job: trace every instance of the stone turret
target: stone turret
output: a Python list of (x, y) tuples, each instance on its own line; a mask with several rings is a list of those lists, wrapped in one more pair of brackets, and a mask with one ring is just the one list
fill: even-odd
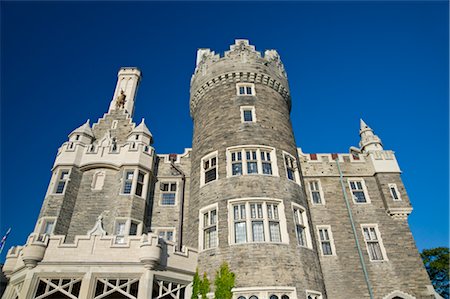
[[(110, 104), (109, 111), (110, 113), (113, 110), (118, 110), (122, 109), (132, 117), (134, 113), (134, 107), (137, 91), (141, 78), (141, 74), (140, 70), (134, 67), (122, 67), (118, 74), (118, 79), (114, 94)], [(124, 101), (123, 105), (118, 104), (120, 101)]]
[(373, 130), (361, 119), (360, 120), (360, 130), (359, 134), (361, 139), (359, 145), (362, 152), (366, 152), (374, 150), (378, 151), (382, 151), (383, 150), (383, 146), (381, 140), (378, 136), (374, 134)]
[[(187, 245), (199, 247), (199, 272), (207, 271), (210, 277), (214, 277), (214, 272), (225, 259), (237, 276), (236, 296), (250, 297), (245, 288), (265, 288), (268, 293), (259, 295), (266, 298), (275, 293), (294, 298), (294, 290), (303, 293), (307, 290), (314, 290), (324, 293), (324, 286), (318, 278), (322, 276), (317, 255), (313, 250), (315, 244), (308, 228), (309, 212), (305, 192), (302, 186), (298, 163), (298, 156), (290, 119), (291, 101), (286, 73), (278, 53), (274, 50), (268, 50), (263, 57), (247, 40), (238, 39), (222, 57), (208, 49), (200, 49), (197, 54), (197, 66), (191, 81), (191, 114), (194, 124), (194, 130), (192, 154), (190, 201), (188, 214)], [(297, 222), (306, 224), (294, 231)]]

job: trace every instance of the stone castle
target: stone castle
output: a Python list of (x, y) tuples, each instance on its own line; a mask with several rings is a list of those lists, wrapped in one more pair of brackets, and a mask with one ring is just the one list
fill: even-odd
[(120, 68), (114, 94), (107, 113), (91, 126), (88, 121), (73, 131), (59, 149), (52, 170), (52, 175), (37, 223), (25, 245), (12, 247), (8, 252), (3, 270), (9, 281), (3, 299), (53, 298), (92, 299), (110, 298), (149, 299), (191, 299), (193, 275), (198, 267), (200, 273), (206, 272), (212, 282), (219, 266), (226, 261), (236, 276), (233, 299), (350, 299), (373, 298), (386, 299), (441, 298), (433, 290), (410, 231), (407, 220), (412, 208), (400, 176), (401, 172), (393, 151), (384, 149), (380, 139), (361, 119), (360, 144), (344, 154), (305, 154), (296, 145), (290, 119), (291, 99), (286, 73), (277, 51), (268, 49), (262, 56), (247, 40), (237, 40), (222, 57), (209, 49), (198, 49), (195, 72), (191, 79), (190, 111), (194, 124), (192, 147), (181, 154), (158, 154), (153, 147), (153, 138), (143, 119), (138, 125), (132, 119), (141, 72), (136, 68)]

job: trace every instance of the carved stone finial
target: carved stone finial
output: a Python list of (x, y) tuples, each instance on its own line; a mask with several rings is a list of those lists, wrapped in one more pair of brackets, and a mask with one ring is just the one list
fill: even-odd
[(101, 213), (97, 218), (97, 220), (93, 228), (89, 231), (88, 231), (87, 235), (92, 236), (104, 236), (107, 234), (105, 230), (103, 229), (102, 218), (103, 220), (103, 216)]
[(124, 107), (126, 100), (126, 95), (125, 95), (123, 90), (121, 90), (120, 95), (117, 97), (116, 102), (116, 109), (124, 109)]

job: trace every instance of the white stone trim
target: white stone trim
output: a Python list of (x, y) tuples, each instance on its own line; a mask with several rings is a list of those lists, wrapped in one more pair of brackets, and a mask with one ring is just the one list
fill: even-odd
[[(376, 263), (389, 261), (387, 255), (383, 242), (380, 231), (379, 232), (378, 224), (370, 223), (372, 224), (360, 224), (362, 236), (365, 243), (368, 256), (370, 261)], [(374, 228), (377, 235), (377, 238), (380, 248), (383, 258), (382, 260), (372, 260), (367, 243), (368, 243), (365, 237), (364, 232), (364, 228)]]
[[(198, 229), (199, 227), (198, 233), (199, 239), (198, 237), (199, 245), (198, 243), (199, 252), (200, 252), (213, 249), (219, 247), (219, 236), (218, 238), (219, 232), (219, 219), (218, 215), (219, 215), (218, 203), (216, 203), (204, 207), (199, 210), (199, 222)], [(208, 248), (204, 249), (204, 233), (203, 216), (206, 212), (216, 210), (216, 242), (217, 246), (215, 247)]]
[(398, 296), (405, 299), (415, 299), (417, 298), (409, 294), (399, 290), (396, 290), (383, 297), (383, 299), (392, 299)]
[[(123, 168), (123, 172), (122, 177), (120, 181), (121, 187), (119, 193), (119, 195), (130, 196), (134, 196), (140, 198), (147, 198), (147, 194), (149, 182), (149, 172), (139, 167), (130, 167), (126, 166)], [(133, 175), (131, 188), (130, 193), (124, 193), (125, 181), (125, 179), (127, 172), (133, 172)], [(137, 183), (139, 172), (142, 172), (144, 175), (142, 191), (142, 195), (137, 195), (136, 193)]]
[(272, 295), (277, 295), (279, 299), (281, 299), (281, 296), (286, 295), (291, 299), (297, 299), (296, 287), (282, 286), (268, 286), (266, 287), (248, 287), (234, 288), (232, 289), (233, 295), (232, 299), (236, 299), (243, 295), (247, 299), (248, 299), (253, 295), (257, 296), (259, 299), (263, 299), (268, 298)]
[[(349, 193), (352, 200), (354, 204), (359, 205), (370, 204), (371, 202), (368, 191), (366, 186), (365, 181), (363, 178), (348, 178), (347, 180), (350, 193)], [(362, 188), (363, 193), (364, 191), (364, 197), (365, 195), (366, 202), (361, 202), (363, 203), (356, 202), (351, 186), (350, 182), (361, 182)]]
[[(227, 208), (228, 210), (228, 226), (229, 230), (228, 237), (228, 244), (234, 246), (240, 246), (250, 244), (289, 244), (289, 237), (287, 229), (285, 210), (283, 200), (279, 199), (262, 197), (249, 197), (247, 198), (239, 198), (228, 200)], [(255, 242), (251, 240), (252, 234), (250, 203), (260, 203), (264, 204), (263, 211), (264, 241), (260, 242)], [(246, 234), (247, 238), (246, 242), (240, 243), (235, 242), (234, 218), (233, 209), (234, 206), (240, 203), (244, 203), (246, 207)], [(281, 242), (274, 242), (270, 241), (270, 237), (269, 224), (270, 220), (267, 213), (267, 204), (271, 203), (276, 203), (278, 206), (278, 218)]]
[[(326, 257), (336, 256), (337, 255), (335, 245), (333, 234), (330, 225), (317, 225), (316, 227), (317, 237), (318, 235), (317, 240), (319, 244), (321, 255), (321, 256)], [(330, 255), (324, 255), (322, 245), (322, 241), (320, 235), (320, 229), (326, 229), (328, 233), (330, 245), (331, 246), (332, 254)]]
[[(206, 185), (216, 181), (219, 179), (219, 175), (218, 168), (219, 166), (218, 151), (214, 151), (206, 155), (201, 159), (200, 166), (200, 187), (202, 187)], [(213, 158), (215, 157), (216, 159), (216, 166), (215, 164), (216, 170), (216, 179), (212, 181), (205, 183), (205, 175), (204, 162)]]
[[(112, 234), (115, 238), (114, 243), (117, 244), (126, 244), (125, 238), (130, 235), (130, 230), (131, 224), (132, 222), (138, 225), (137, 226), (136, 236), (138, 236), (142, 235), (143, 225), (142, 221), (139, 220), (134, 218), (124, 217), (116, 217), (114, 223), (113, 231)], [(117, 226), (120, 222), (125, 224), (124, 230), (124, 234), (122, 235), (117, 235)], [(120, 239), (120, 237), (123, 237), (123, 240)]]
[[(257, 121), (256, 118), (256, 111), (255, 106), (240, 106), (241, 122), (244, 123), (251, 124), (249, 123), (254, 123)], [(245, 111), (249, 111), (250, 109), (252, 116), (252, 120), (250, 121), (245, 121), (244, 112)]]
[(321, 293), (317, 291), (311, 290), (305, 290), (305, 298), (308, 299), (309, 299), (308, 296), (316, 296), (311, 298), (315, 299), (321, 299), (323, 298)]
[(304, 228), (306, 240), (306, 246), (305, 246), (298, 244), (298, 238), (296, 230), (298, 228), (294, 227), (296, 236), (297, 246), (300, 247), (312, 249), (312, 240), (310, 230), (310, 226), (307, 211), (304, 207), (296, 203), (292, 202), (291, 205), (291, 210), (293, 214), (294, 225), (296, 225), (295, 222), (296, 224), (294, 209), (297, 209), (302, 211), (302, 221)]
[(152, 227), (152, 231), (159, 237), (159, 233), (163, 231), (164, 232), (166, 232), (171, 231), (173, 234), (173, 239), (172, 241), (164, 239), (164, 241), (169, 242), (176, 243), (177, 238), (176, 240), (177, 235), (176, 228), (174, 227), (164, 226), (160, 226), (162, 227)]
[[(250, 176), (258, 175), (279, 177), (279, 173), (277, 160), (276, 151), (274, 147), (265, 146), (261, 145), (240, 145), (226, 148), (226, 168), (227, 178), (233, 177), (237, 177), (242, 176), (240, 175), (232, 175), (232, 152), (236, 152), (240, 151), (242, 156), (242, 161), (241, 159), (242, 167), (242, 175), (252, 175)], [(246, 153), (245, 155), (246, 150), (256, 150), (257, 154), (257, 165), (258, 173), (253, 174), (248, 174), (247, 162)], [(261, 150), (265, 151), (270, 152), (271, 165), (272, 169), (272, 174), (263, 174), (263, 169), (261, 155)]]

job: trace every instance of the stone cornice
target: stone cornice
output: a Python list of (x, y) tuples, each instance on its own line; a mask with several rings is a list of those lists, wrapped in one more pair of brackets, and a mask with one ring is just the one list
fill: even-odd
[(259, 73), (253, 72), (229, 72), (217, 76), (208, 81), (196, 89), (194, 94), (191, 94), (190, 107), (190, 112), (193, 117), (193, 113), (200, 99), (205, 93), (214, 88), (222, 84), (242, 82), (257, 83), (266, 85), (278, 92), (287, 102), (290, 110), (291, 106), (291, 100), (289, 92), (287, 88), (279, 81), (273, 78), (266, 74)]

